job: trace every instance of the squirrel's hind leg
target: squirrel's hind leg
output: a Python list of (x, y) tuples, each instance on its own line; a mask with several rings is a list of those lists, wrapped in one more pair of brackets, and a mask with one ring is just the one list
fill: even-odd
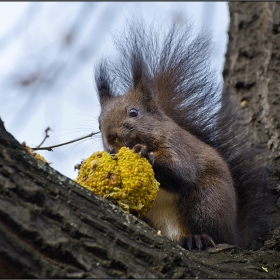
[(236, 209), (236, 202), (234, 189), (228, 186), (224, 187), (222, 183), (218, 184), (216, 179), (216, 184), (212, 186), (211, 181), (208, 176), (208, 180), (198, 186), (194, 186), (187, 189), (185, 194), (181, 194), (179, 206), (180, 216), (180, 223), (184, 234), (179, 243), (183, 248), (190, 249), (194, 247), (200, 249), (220, 243), (237, 244), (237, 232)]

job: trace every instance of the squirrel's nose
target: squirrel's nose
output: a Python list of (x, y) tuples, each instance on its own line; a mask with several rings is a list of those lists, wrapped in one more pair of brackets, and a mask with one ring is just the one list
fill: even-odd
[(117, 132), (113, 128), (109, 126), (106, 130), (106, 134), (105, 135), (107, 139), (109, 142), (113, 142), (116, 141), (117, 137), (118, 138)]
[(116, 140), (117, 138), (117, 133), (108, 133), (107, 136), (107, 140), (110, 142), (112, 142)]

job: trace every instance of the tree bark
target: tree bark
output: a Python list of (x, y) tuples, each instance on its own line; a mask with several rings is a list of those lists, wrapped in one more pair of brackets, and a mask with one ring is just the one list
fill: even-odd
[(267, 210), (269, 232), (271, 233), (273, 229), (280, 225), (280, 201), (279, 197), (280, 191), (280, 2), (229, 2), (229, 8), (231, 20), (228, 33), (229, 37), (228, 47), (223, 75), (224, 77), (224, 87), (230, 92), (233, 99), (238, 105), (243, 118), (244, 133), (247, 133), (247, 137), (252, 139), (252, 143), (257, 143), (261, 152), (261, 159), (263, 163), (268, 168), (270, 178), (269, 185), (273, 199)]
[(229, 29), (229, 37), (228, 48), (224, 70), (224, 78), (225, 88), (229, 90), (236, 103), (238, 103), (245, 119), (245, 125), (249, 127), (248, 135), (253, 135), (253, 141), (260, 144), (263, 149), (265, 162), (272, 168), (275, 179), (279, 184), (280, 178), (279, 174), (280, 164), (280, 100), (279, 96), (280, 84), (280, 2), (260, 2), (256, 3), (248, 2), (229, 2), (231, 22)]
[[(124, 278), (188, 278), (199, 277), (238, 278), (242, 277), (253, 278), (268, 278), (272, 276), (263, 269), (265, 265), (261, 258), (257, 259), (251, 258), (251, 253), (242, 250), (234, 246), (224, 245), (219, 246), (215, 249), (211, 248), (204, 252), (189, 252), (164, 237), (159, 235), (145, 223), (106, 200), (100, 198), (59, 173), (46, 164), (34, 158), (6, 131), (0, 120), (0, 277), (7, 278), (109, 278), (113, 277)], [(240, 267), (240, 262), (244, 263), (244, 267)], [(269, 253), (264, 251), (264, 255)]]
[[(165, 237), (161, 236), (144, 222), (124, 211), (110, 202), (95, 195), (59, 173), (49, 166), (30, 155), (6, 130), (0, 118), (0, 277), (5, 278), (195, 278), (280, 278), (280, 226), (277, 227), (276, 211), (266, 217), (274, 217), (274, 226), (264, 246), (259, 251), (246, 251), (230, 245), (222, 244), (202, 252), (185, 250)], [(232, 92), (238, 102), (243, 104), (246, 96), (247, 106), (240, 107), (247, 117), (247, 124), (266, 152), (266, 163), (279, 164), (279, 114), (276, 96), (279, 85), (279, 73), (276, 68), (279, 55), (279, 3), (250, 3), (250, 9), (247, 3), (234, 3), (230, 3), (231, 23), (229, 31), (230, 38), (224, 75), (226, 85)], [(243, 35), (244, 26), (255, 24), (260, 18), (267, 27), (266, 32), (271, 31), (264, 51), (259, 50), (254, 68), (250, 68), (254, 57), (248, 58), (246, 54), (243, 62), (239, 61), (245, 53), (249, 53), (254, 44), (243, 41), (255, 40), (253, 32)], [(251, 8), (257, 15), (245, 15)], [(266, 141), (273, 144), (270, 149), (266, 149)], [(253, 29), (257, 32), (260, 28), (260, 23)], [(262, 57), (270, 53), (270, 59)], [(249, 78), (255, 74), (254, 82)], [(246, 59), (252, 59), (245, 64)], [(258, 97), (262, 103), (258, 104)]]

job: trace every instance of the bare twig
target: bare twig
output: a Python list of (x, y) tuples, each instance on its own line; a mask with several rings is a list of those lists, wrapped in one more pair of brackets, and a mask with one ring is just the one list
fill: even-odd
[(94, 133), (90, 133), (89, 135), (82, 137), (76, 139), (71, 141), (60, 144), (47, 147), (42, 147), (30, 148), (33, 150), (44, 150), (53, 151), (52, 149), (57, 147), (65, 145), (79, 141), (83, 139), (91, 137), (96, 134), (100, 133), (100, 131)]
[(41, 146), (49, 136), (48, 133), (48, 132), (50, 129), (50, 127), (47, 127), (45, 130), (45, 136), (41, 143), (35, 148), (40, 148)]

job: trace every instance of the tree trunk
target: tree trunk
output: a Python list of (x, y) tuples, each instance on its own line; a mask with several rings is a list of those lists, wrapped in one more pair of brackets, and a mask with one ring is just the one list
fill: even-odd
[[(0, 118), (0, 277), (5, 278), (195, 278), (271, 278), (280, 276), (280, 227), (275, 229), (271, 237), (259, 251), (247, 251), (225, 244), (201, 252), (185, 250), (165, 237), (158, 235), (156, 231), (140, 220), (124, 211), (110, 202), (98, 197), (62, 175), (46, 164), (34, 158), (6, 131)], [(256, 73), (257, 66), (262, 66), (263, 76), (258, 76), (253, 86), (249, 86), (252, 82), (238, 73), (247, 67), (251, 67), (250, 63), (238, 65), (238, 58), (242, 53), (241, 49), (247, 50), (244, 41), (254, 40), (253, 32), (239, 39), (246, 25), (252, 25), (262, 17), (266, 19), (265, 24), (272, 27), (270, 35), (264, 35), (279, 38), (279, 3), (254, 3), (250, 2), (251, 9), (258, 15), (246, 21), (246, 3), (230, 3), (231, 18), (229, 47), (225, 71), (225, 85), (231, 89), (237, 101), (241, 102), (247, 100), (247, 106), (241, 108), (249, 117), (251, 112), (255, 117), (247, 121), (257, 139), (261, 135), (260, 142), (265, 150), (265, 141), (272, 140), (271, 150), (267, 149), (266, 158), (268, 164), (272, 161), (278, 162), (279, 144), (275, 135), (279, 134), (279, 124), (277, 125), (277, 106), (272, 97), (279, 82), (272, 69), (279, 59), (278, 45), (271, 38), (268, 44), (270, 48), (270, 61), (264, 64), (258, 60), (251, 72)], [(255, 98), (261, 98), (262, 103), (258, 104)], [(252, 104), (261, 107), (255, 110)], [(266, 134), (260, 133), (263, 126)], [(256, 9), (263, 4), (266, 12), (262, 8)], [(267, 14), (269, 18), (265, 18), (262, 14)], [(259, 31), (261, 26), (253, 30)], [(255, 86), (254, 92), (249, 90)], [(272, 78), (268, 83), (267, 78)]]
[(243, 125), (245, 133), (247, 130), (248, 140), (250, 136), (253, 143), (258, 143), (261, 153), (262, 161), (268, 169), (270, 176), (270, 187), (273, 198), (272, 204), (267, 208), (269, 233), (275, 228), (280, 226), (280, 201), (279, 197), (280, 189), (280, 2), (229, 2), (230, 17), (229, 38), (228, 47), (223, 75), (225, 88), (230, 91), (233, 99), (239, 107), (244, 119)]

